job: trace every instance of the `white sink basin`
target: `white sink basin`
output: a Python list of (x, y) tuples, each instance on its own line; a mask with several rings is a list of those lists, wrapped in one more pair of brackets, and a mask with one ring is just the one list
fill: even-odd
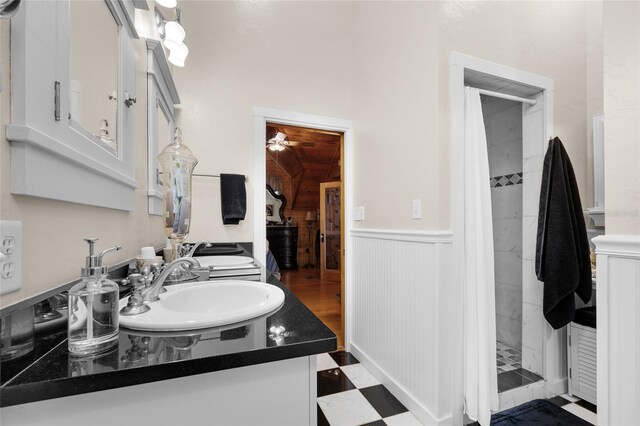
[[(119, 319), (121, 325), (132, 329), (153, 331), (168, 330), (191, 330), (222, 326), (255, 318), (269, 313), (280, 307), (284, 301), (284, 292), (279, 288), (269, 284), (250, 281), (226, 280), (188, 283), (165, 287), (167, 292), (159, 295), (160, 300), (149, 304), (151, 310), (143, 314), (128, 316), (121, 315)], [(120, 300), (120, 308), (126, 306), (128, 298)]]
[(249, 266), (253, 264), (253, 258), (245, 256), (200, 256), (195, 258), (199, 262), (202, 267), (219, 268), (227, 268)]

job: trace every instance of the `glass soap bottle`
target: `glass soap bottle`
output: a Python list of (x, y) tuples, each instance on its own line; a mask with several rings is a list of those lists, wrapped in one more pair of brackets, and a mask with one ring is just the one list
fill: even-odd
[(117, 343), (119, 330), (118, 322), (119, 316), (119, 287), (114, 281), (107, 279), (108, 268), (102, 265), (102, 258), (106, 253), (119, 250), (121, 246), (116, 246), (105, 250), (98, 255), (94, 255), (94, 245), (97, 240), (96, 238), (84, 239), (89, 245), (89, 255), (86, 259), (86, 266), (81, 271), (82, 280), (69, 290), (68, 347), (70, 354), (79, 356), (92, 355), (105, 351)]

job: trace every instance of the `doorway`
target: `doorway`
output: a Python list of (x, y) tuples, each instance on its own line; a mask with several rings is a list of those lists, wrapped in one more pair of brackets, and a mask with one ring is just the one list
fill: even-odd
[[(512, 180), (512, 185), (521, 185), (521, 199), (517, 207), (521, 217), (508, 217), (513, 223), (520, 222), (520, 231), (515, 233), (515, 239), (519, 239), (521, 255), (517, 255), (519, 266), (507, 273), (516, 278), (508, 289), (520, 307), (520, 313), (512, 313), (512, 317), (520, 317), (515, 321), (506, 321), (505, 314), (499, 320), (517, 330), (509, 336), (503, 332), (502, 339), (512, 339), (514, 345), (521, 345), (522, 352), (520, 366), (542, 377), (543, 381), (538, 382), (535, 391), (529, 392), (537, 397), (551, 397), (567, 391), (566, 346), (566, 334), (564, 330), (554, 331), (544, 320), (542, 313), (542, 294), (536, 291), (539, 285), (535, 278), (534, 263), (537, 216), (537, 203), (539, 195), (543, 156), (548, 140), (553, 134), (553, 83), (551, 79), (454, 52), (450, 56), (451, 160), (451, 222), (453, 230), (455, 256), (465, 257), (462, 253), (465, 231), (464, 201), (465, 191), (463, 181), (465, 169), (463, 152), (464, 146), (464, 89), (466, 85), (480, 89), (535, 100), (535, 105), (524, 103), (516, 108), (522, 136), (518, 163), (522, 169), (503, 173), (496, 172), (494, 178)], [(507, 399), (504, 391), (500, 396), (500, 410), (532, 399), (520, 392)], [(458, 345), (463, 346), (462, 335), (471, 331), (466, 329), (461, 315), (455, 319), (460, 338)], [(462, 407), (463, 393), (462, 387), (463, 378), (461, 373), (456, 381), (455, 397)], [(463, 276), (459, 273), (456, 277), (456, 293), (463, 295)], [(505, 105), (493, 109), (505, 111), (514, 105)], [(514, 263), (504, 262), (497, 268)], [(499, 193), (496, 198), (503, 198), (504, 193)], [(462, 363), (462, 354), (457, 362)], [(516, 322), (522, 328), (519, 332)]]
[[(341, 267), (336, 282), (321, 278), (320, 209), (320, 183), (331, 182), (339, 186), (341, 199), (339, 205), (340, 213), (336, 218), (340, 224), (344, 224), (344, 212), (350, 203), (349, 193), (343, 189), (350, 187), (350, 177), (349, 158), (351, 138), (351, 125), (348, 121), (281, 111), (255, 109), (254, 116), (255, 186), (260, 185), (260, 180), (280, 188), (280, 193), (286, 197), (286, 205), (283, 223), (269, 225), (295, 228), (297, 260), (292, 268), (281, 268), (281, 281), (286, 286), (337, 335), (339, 347), (346, 348), (349, 325), (347, 303), (349, 299), (348, 261), (347, 250), (349, 242), (345, 237), (346, 227), (341, 234), (339, 246), (337, 250)], [(254, 229), (254, 251), (256, 255), (260, 254), (261, 235), (268, 236), (264, 219), (265, 210), (256, 208), (262, 202), (260, 192), (257, 188), (254, 193), (256, 222)], [(283, 149), (269, 150), (269, 140), (277, 137), (283, 140)]]

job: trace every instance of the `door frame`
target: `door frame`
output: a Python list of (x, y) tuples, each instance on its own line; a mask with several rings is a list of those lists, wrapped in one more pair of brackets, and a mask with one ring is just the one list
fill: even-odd
[[(340, 201), (340, 220), (343, 221), (344, 217), (344, 209), (342, 208), (343, 202), (343, 188), (342, 181), (337, 181), (333, 182), (324, 182), (320, 183), (320, 198), (319, 202), (320, 212), (320, 221), (319, 228), (322, 236), (323, 226), (327, 226), (323, 222), (323, 216), (326, 220), (326, 203), (323, 196), (323, 188), (330, 187), (337, 187), (341, 190)], [(343, 278), (342, 272), (344, 268), (344, 259), (341, 259), (339, 271), (334, 270), (325, 272), (326, 266), (326, 243), (327, 239), (326, 234), (326, 228), (324, 234), (324, 243), (321, 239), (319, 263), (321, 278), (322, 280), (326, 279), (331, 280), (337, 275), (341, 281)], [(340, 228), (340, 251), (344, 246), (344, 240), (342, 228)], [(327, 274), (333, 277), (332, 278), (328, 278)], [(342, 304), (342, 308), (344, 308), (344, 304)]]
[(350, 120), (311, 114), (255, 106), (253, 110), (253, 143), (254, 165), (253, 180), (248, 182), (253, 191), (253, 215), (254, 219), (253, 246), (253, 256), (262, 265), (266, 265), (266, 216), (265, 207), (266, 167), (266, 128), (267, 122), (277, 124), (287, 125), (340, 132), (343, 133), (342, 144), (342, 154), (341, 177), (343, 188), (343, 204), (342, 209), (343, 229), (343, 265), (341, 285), (342, 302), (343, 306), (342, 321), (345, 350), (350, 350), (349, 338), (352, 328), (352, 286), (353, 280), (351, 247), (352, 243), (351, 234), (352, 222), (346, 216), (352, 211), (353, 199), (353, 126)]
[[(554, 83), (552, 79), (456, 52), (451, 52), (449, 57), (450, 167), (450, 224), (453, 235), (453, 249), (454, 257), (464, 249), (464, 150), (464, 73), (466, 68), (498, 78), (528, 85), (541, 90), (544, 107), (541, 125), (546, 136), (543, 142), (545, 151), (549, 138), (553, 137), (554, 125), (553, 119), (554, 107)], [(452, 357), (453, 384), (452, 389), (452, 412), (455, 423), (462, 424), (463, 402), (463, 358), (462, 353), (464, 329), (462, 314), (463, 288), (461, 268), (455, 268), (454, 273), (450, 306), (446, 308), (451, 312), (460, 313), (451, 317), (449, 332), (455, 336), (451, 353)], [(541, 324), (543, 336), (543, 371), (546, 395), (557, 394), (558, 389), (566, 388), (567, 376), (563, 377), (558, 364), (566, 361), (562, 356), (563, 331), (554, 332), (548, 324)]]

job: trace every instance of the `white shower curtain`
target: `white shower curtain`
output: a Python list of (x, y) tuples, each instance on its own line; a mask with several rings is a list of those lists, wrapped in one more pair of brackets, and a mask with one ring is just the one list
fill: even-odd
[(490, 184), (487, 144), (479, 92), (475, 88), (465, 87), (464, 184), (464, 305), (464, 389), (465, 411), (472, 420), (477, 420), (482, 426), (490, 426), (491, 411), (498, 411), (496, 351), (496, 327), (493, 235)]

